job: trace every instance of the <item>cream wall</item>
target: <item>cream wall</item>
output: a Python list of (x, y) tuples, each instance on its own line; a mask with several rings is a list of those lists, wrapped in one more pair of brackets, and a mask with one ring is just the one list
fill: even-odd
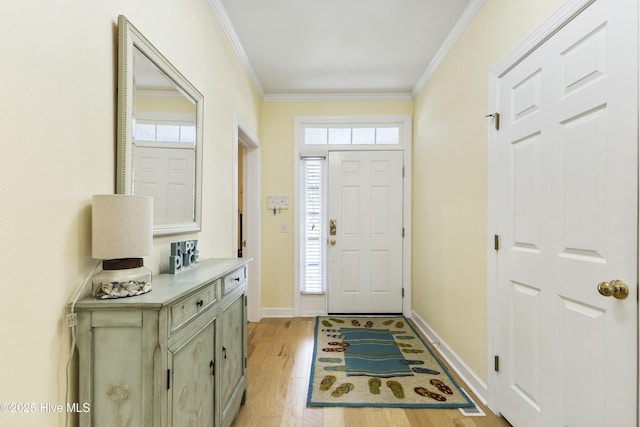
[[(413, 114), (413, 101), (360, 102), (352, 101), (342, 102), (263, 102), (260, 129), (260, 138), (262, 146), (262, 196), (263, 206), (268, 195), (288, 195), (290, 208), (275, 215), (270, 211), (263, 209), (262, 220), (262, 243), (261, 308), (266, 309), (293, 309), (294, 270), (294, 260), (293, 199), (298, 196), (294, 194), (294, 158), (294, 117), (309, 115), (362, 115)], [(281, 233), (281, 223), (289, 224), (289, 233)]]
[(73, 0), (22, 0), (1, 2), (0, 38), (3, 42), (0, 90), (0, 133), (2, 140), (0, 163), (0, 254), (4, 261), (0, 291), (0, 321), (2, 336), (0, 402), (37, 403), (37, 414), (0, 414), (0, 425), (41, 426), (64, 425), (64, 415), (40, 412), (40, 403), (65, 404), (65, 367), (70, 345), (70, 332), (63, 324), (65, 308), (75, 289), (95, 264), (90, 251), (90, 200), (94, 193), (114, 193), (115, 183), (116, 71), (117, 15), (123, 14), (205, 95), (203, 229), (201, 233), (159, 238), (154, 241), (154, 254), (144, 261), (156, 273), (167, 270), (169, 242), (176, 239), (199, 238), (201, 257), (234, 256), (236, 236), (232, 227), (235, 216), (232, 206), (233, 115), (235, 111), (256, 134), (260, 116), (260, 100), (227, 42), (206, 0), (121, 0), (99, 1)]
[(472, 22), (451, 50), (435, 73), (415, 99), (413, 165), (413, 310), (433, 328), (446, 344), (485, 382), (487, 378), (486, 266), (487, 242), (487, 137), (488, 75), (490, 70), (561, 5), (563, 0), (487, 0)]

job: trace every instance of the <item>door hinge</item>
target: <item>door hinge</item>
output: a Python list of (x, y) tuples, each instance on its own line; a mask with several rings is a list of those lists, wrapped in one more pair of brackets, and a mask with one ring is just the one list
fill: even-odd
[(402, 170), (402, 176), (404, 179), (405, 175), (405, 168), (403, 165)]
[(403, 299), (405, 295), (405, 291), (403, 287), (402, 289), (402, 297)]
[(171, 374), (171, 370), (169, 369), (167, 369), (167, 390), (171, 389), (170, 388)]
[(496, 130), (499, 130), (500, 126), (500, 114), (496, 112), (496, 113), (486, 115), (485, 117), (492, 117), (494, 120), (494, 125)]
[(499, 357), (500, 356), (496, 355), (494, 357), (494, 371), (499, 372), (500, 368), (499, 363)]
[(405, 236), (405, 229), (403, 226), (402, 231), (402, 238), (406, 237)]
[(246, 308), (248, 303), (248, 301), (247, 303), (248, 299), (248, 296), (245, 295), (244, 300), (244, 304)]
[(499, 235), (494, 235), (494, 250), (498, 251), (499, 249)]
[(249, 368), (248, 367), (248, 358), (246, 357), (245, 356), (244, 361), (245, 369)]

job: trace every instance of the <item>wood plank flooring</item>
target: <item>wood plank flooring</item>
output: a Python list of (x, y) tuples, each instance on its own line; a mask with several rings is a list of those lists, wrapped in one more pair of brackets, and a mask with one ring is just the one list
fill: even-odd
[[(248, 387), (246, 401), (232, 427), (277, 427), (292, 426), (315, 427), (406, 427), (510, 427), (509, 423), (502, 418), (494, 415), (488, 408), (481, 406), (486, 415), (482, 417), (466, 417), (457, 409), (352, 408), (329, 407), (325, 408), (306, 408), (306, 399), (313, 347), (314, 318), (294, 318), (278, 319), (268, 318), (256, 323), (248, 323)], [(450, 370), (460, 385), (464, 383)], [(472, 399), (479, 404), (479, 399), (471, 394)]]

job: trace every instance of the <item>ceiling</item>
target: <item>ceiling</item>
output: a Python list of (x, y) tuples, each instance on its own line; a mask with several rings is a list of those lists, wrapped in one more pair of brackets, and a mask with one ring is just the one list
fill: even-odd
[(208, 0), (249, 75), (260, 93), (266, 97), (293, 95), (403, 95), (409, 97), (417, 92), (449, 48), (472, 18), (485, 0)]

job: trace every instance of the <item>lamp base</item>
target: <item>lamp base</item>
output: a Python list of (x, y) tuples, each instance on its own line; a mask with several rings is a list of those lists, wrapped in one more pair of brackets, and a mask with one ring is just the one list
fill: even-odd
[(103, 269), (93, 277), (92, 281), (93, 285), (93, 297), (100, 299), (107, 299), (120, 298), (140, 295), (151, 291), (151, 271), (144, 267), (142, 258), (127, 258), (121, 259), (103, 260)]

